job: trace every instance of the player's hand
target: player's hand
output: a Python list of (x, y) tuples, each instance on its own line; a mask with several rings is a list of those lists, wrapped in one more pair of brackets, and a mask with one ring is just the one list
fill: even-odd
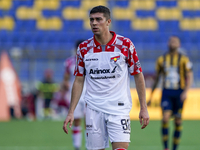
[(68, 114), (64, 122), (63, 127), (64, 132), (68, 134), (68, 131), (67, 126), (69, 122), (69, 128), (71, 128), (74, 120), (74, 118), (73, 114)]
[(185, 91), (183, 91), (180, 96), (181, 101), (183, 102), (187, 97), (187, 92)]
[(139, 116), (140, 122), (141, 126), (142, 125), (141, 129), (144, 129), (149, 123), (149, 115), (147, 109), (141, 109), (140, 112)]

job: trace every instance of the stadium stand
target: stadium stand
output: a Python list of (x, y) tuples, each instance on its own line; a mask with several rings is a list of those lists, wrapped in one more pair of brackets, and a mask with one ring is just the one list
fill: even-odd
[(130, 9), (135, 10), (154, 10), (156, 6), (155, 1), (151, 0), (131, 0), (129, 4)]
[(117, 20), (132, 20), (130, 19), (134, 18), (135, 15), (133, 11), (129, 9), (117, 7), (112, 9), (113, 15), (113, 17)]
[(80, 8), (87, 11), (93, 7), (98, 5), (102, 5), (107, 6), (107, 0), (97, 0), (93, 1), (89, 0), (81, 0), (83, 1), (79, 0), (81, 1), (81, 7)]
[(166, 8), (160, 7), (162, 8), (158, 8), (156, 12), (157, 18), (160, 20), (178, 20), (182, 18), (182, 11), (180, 9), (176, 8)]
[(185, 0), (178, 0), (177, 3), (178, 3), (177, 6), (183, 10), (200, 10), (200, 1), (198, 0), (189, 0), (191, 1)]
[(140, 19), (138, 18), (133, 20), (131, 25), (133, 29), (134, 28), (136, 30), (144, 30), (142, 31), (149, 30), (157, 30), (158, 27), (157, 22), (154, 18), (150, 18)]
[(86, 19), (88, 14), (87, 11), (86, 11), (83, 9), (76, 8), (70, 7), (66, 8), (63, 10), (63, 17), (68, 20), (77, 20), (75, 19), (80, 20), (84, 19), (85, 20)]
[[(100, 5), (108, 6), (112, 12), (112, 22), (111, 29), (122, 35), (127, 36), (133, 41), (143, 62), (145, 63), (152, 64), (156, 57), (164, 52), (167, 48), (167, 41), (170, 35), (175, 35), (179, 36), (182, 42), (182, 47), (189, 56), (196, 58), (200, 49), (200, 0), (114, 0), (50, 0), (0, 0), (0, 50), (8, 50), (8, 51), (14, 47), (20, 47), (25, 53), (21, 59), (23, 60), (31, 57), (33, 55), (27, 55), (33, 51), (37, 53), (33, 56), (43, 59), (58, 59), (63, 60), (70, 55), (76, 40), (82, 39), (86, 39), (92, 36), (90, 29), (89, 21), (88, 17), (89, 11), (93, 6)], [(200, 78), (196, 75), (200, 74), (200, 70), (196, 69), (195, 77), (200, 83)], [(28, 78), (26, 74), (20, 73), (22, 80)], [(42, 66), (46, 67), (46, 63), (41, 63), (40, 70)], [(148, 51), (148, 56), (146, 55), (145, 51)], [(194, 61), (197, 61), (195, 62), (199, 63), (199, 59)], [(60, 77), (62, 76), (60, 72)]]
[(6, 16), (4, 18), (0, 18), (0, 29), (5, 30), (11, 30), (12, 31), (15, 25), (14, 19), (12, 17)]
[(0, 9), (5, 10), (9, 10), (12, 6), (12, 0), (1, 0), (0, 3)]

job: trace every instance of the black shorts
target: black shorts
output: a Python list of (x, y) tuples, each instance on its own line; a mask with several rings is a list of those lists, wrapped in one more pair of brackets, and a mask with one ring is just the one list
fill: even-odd
[(181, 116), (183, 105), (183, 101), (181, 101), (180, 96), (183, 91), (182, 89), (175, 90), (167, 89), (163, 89), (161, 102), (161, 106), (163, 111), (170, 110), (172, 111), (172, 116), (173, 114), (176, 118), (177, 117), (181, 118)]
[(44, 108), (49, 108), (50, 107), (51, 99), (45, 99), (44, 104)]

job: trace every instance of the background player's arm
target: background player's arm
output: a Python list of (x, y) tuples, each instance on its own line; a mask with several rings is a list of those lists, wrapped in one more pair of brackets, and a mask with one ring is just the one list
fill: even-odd
[(186, 74), (186, 86), (184, 90), (181, 95), (181, 100), (184, 101), (187, 97), (187, 92), (191, 86), (193, 82), (193, 72), (192, 71), (188, 71)]
[(186, 81), (184, 90), (180, 96), (180, 98), (183, 102), (187, 97), (187, 92), (191, 86), (193, 81), (193, 75), (192, 68), (192, 64), (189, 59), (190, 58), (186, 58), (185, 60), (185, 64), (186, 76)]
[(71, 102), (69, 110), (69, 114), (74, 112), (76, 106), (81, 96), (82, 90), (83, 90), (84, 80), (84, 76), (76, 76), (75, 80), (73, 84), (72, 93)]
[(69, 83), (70, 77), (70, 73), (66, 72), (64, 75), (63, 83), (66, 87), (68, 91), (70, 87), (70, 81)]
[[(149, 115), (147, 110), (146, 97), (145, 83), (143, 74), (141, 71), (141, 73), (134, 75), (134, 77), (136, 85), (136, 89), (138, 94), (140, 105), (140, 112), (139, 116), (140, 122), (142, 126), (141, 129), (145, 128), (149, 123)], [(143, 119), (143, 124), (142, 122)]]
[(157, 72), (154, 83), (152, 87), (151, 95), (152, 95), (158, 84), (159, 80), (159, 78), (160, 74), (158, 73)]
[(84, 76), (76, 76), (75, 80), (73, 84), (72, 90), (72, 94), (70, 106), (67, 117), (66, 118), (64, 122), (63, 129), (68, 135), (68, 133), (67, 124), (70, 123), (69, 125), (70, 129), (72, 125), (74, 120), (74, 116), (73, 114), (77, 104), (79, 100), (83, 89), (84, 81)]
[(154, 81), (151, 91), (149, 100), (147, 104), (148, 106), (151, 105), (151, 101), (153, 93), (155, 90), (157, 86), (159, 81), (160, 73), (158, 73), (160, 72), (156, 73), (155, 81)]
[(64, 75), (64, 81), (69, 81), (70, 77), (70, 75), (67, 71)]
[(68, 63), (68, 59), (64, 64), (65, 68), (65, 71), (63, 79), (63, 83), (67, 88), (68, 91), (70, 88), (70, 80), (71, 76), (70, 71), (70, 66), (71, 66), (69, 62)]
[(151, 91), (149, 100), (147, 104), (148, 106), (152, 104), (151, 103), (152, 96), (158, 84), (160, 76), (163, 70), (162, 64), (163, 62), (163, 57), (159, 57), (156, 62), (156, 74), (155, 78)]

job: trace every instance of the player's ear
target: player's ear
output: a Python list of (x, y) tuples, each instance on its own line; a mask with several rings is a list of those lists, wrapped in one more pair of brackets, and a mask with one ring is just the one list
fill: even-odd
[(107, 21), (107, 25), (108, 27), (111, 23), (111, 19), (108, 19)]

